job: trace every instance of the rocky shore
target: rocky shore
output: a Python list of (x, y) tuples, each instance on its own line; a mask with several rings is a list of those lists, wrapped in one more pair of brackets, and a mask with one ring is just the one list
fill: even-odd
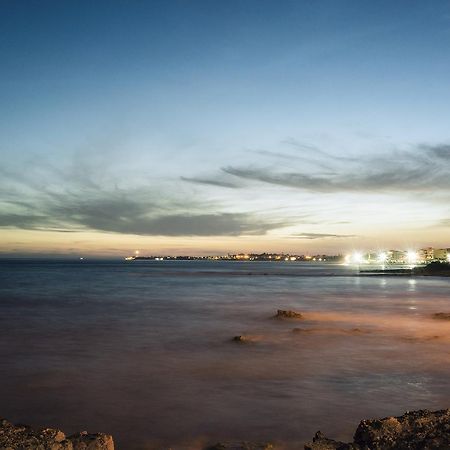
[(4, 419), (0, 419), (0, 450), (114, 450), (114, 444), (111, 436), (103, 433), (90, 434), (85, 431), (68, 436), (59, 429), (45, 428), (36, 429), (25, 425), (13, 424)]
[[(439, 450), (450, 449), (450, 409), (436, 411), (423, 410), (408, 412), (401, 416), (365, 420), (361, 421), (355, 432), (353, 442), (347, 443), (333, 440), (325, 437), (319, 430), (311, 441), (304, 445), (304, 450)], [(102, 433), (92, 434), (85, 432), (78, 433), (67, 437), (61, 430), (48, 428), (36, 429), (22, 425), (14, 425), (6, 420), (0, 420), (0, 450), (114, 450), (114, 444), (111, 436)], [(222, 442), (208, 447), (204, 450), (276, 450), (278, 445), (268, 442)]]
[[(312, 441), (304, 445), (304, 450), (446, 450), (450, 449), (450, 409), (434, 411), (423, 410), (408, 412), (401, 416), (366, 420), (361, 421), (355, 432), (353, 442), (347, 443), (333, 440), (326, 437), (318, 430)], [(276, 450), (278, 445), (268, 442), (224, 442), (212, 446), (207, 450)]]

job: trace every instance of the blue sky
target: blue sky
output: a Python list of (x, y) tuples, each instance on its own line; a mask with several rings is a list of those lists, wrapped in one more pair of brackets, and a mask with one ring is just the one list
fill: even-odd
[(231, 1), (177, 2), (110, 1), (106, 2), (1, 1), (0, 80), (0, 220), (2, 253), (80, 253), (121, 254), (137, 247), (150, 251), (209, 253), (243, 250), (342, 251), (352, 248), (434, 245), (450, 247), (449, 177), (450, 173), (450, 53), (450, 1), (384, 1)]

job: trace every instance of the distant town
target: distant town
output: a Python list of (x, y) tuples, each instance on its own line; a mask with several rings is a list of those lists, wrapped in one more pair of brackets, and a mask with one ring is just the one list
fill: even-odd
[(134, 255), (126, 257), (125, 260), (130, 261), (140, 261), (153, 260), (157, 261), (174, 260), (206, 260), (229, 261), (259, 261), (288, 262), (302, 261), (307, 262), (330, 262), (348, 264), (371, 264), (386, 265), (390, 264), (395, 265), (415, 265), (426, 264), (432, 262), (450, 262), (450, 248), (439, 248), (427, 247), (417, 250), (389, 250), (383, 251), (355, 252), (347, 254), (329, 255), (324, 254), (310, 255), (302, 255), (286, 253), (244, 253), (221, 255), (195, 256), (190, 255), (178, 256), (167, 256), (162, 255), (152, 256), (141, 256), (139, 251), (137, 250)]

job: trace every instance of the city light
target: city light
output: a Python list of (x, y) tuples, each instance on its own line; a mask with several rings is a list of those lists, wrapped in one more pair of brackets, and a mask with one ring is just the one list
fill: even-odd
[(378, 256), (378, 262), (383, 263), (385, 263), (387, 261), (388, 257), (387, 253), (385, 252), (380, 252)]
[(363, 254), (359, 252), (354, 252), (352, 256), (352, 262), (358, 264), (362, 263), (364, 261)]
[(417, 261), (418, 257), (416, 252), (414, 251), (407, 251), (407, 262), (410, 264), (415, 264)]

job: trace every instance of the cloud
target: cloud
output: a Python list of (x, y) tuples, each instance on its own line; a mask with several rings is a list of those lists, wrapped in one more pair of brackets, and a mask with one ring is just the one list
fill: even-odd
[(360, 159), (331, 157), (326, 152), (321, 152), (323, 158), (328, 159), (330, 163), (334, 161), (333, 172), (328, 174), (319, 174), (304, 170), (280, 171), (272, 168), (253, 166), (242, 167), (228, 166), (221, 169), (224, 173), (249, 181), (254, 181), (320, 193), (359, 192), (371, 193), (396, 192), (435, 193), (440, 191), (445, 193), (450, 187), (450, 145), (425, 145), (421, 144), (408, 151), (398, 151), (383, 155), (362, 157)]
[(180, 179), (187, 182), (199, 184), (210, 185), (218, 187), (233, 188), (233, 189), (242, 187), (236, 183), (214, 179), (201, 178), (197, 177), (185, 177), (181, 176)]
[[(68, 173), (45, 169), (42, 164), (34, 170), (27, 171), (27, 178), (21, 178), (21, 173), (10, 171), (0, 186), (3, 202), (0, 206), (0, 227), (11, 227), (34, 230), (42, 230), (63, 232), (93, 230), (125, 234), (173, 236), (221, 236), (262, 235), (273, 229), (289, 225), (289, 223), (279, 220), (275, 221), (265, 220), (253, 213), (222, 211), (219, 205), (213, 205), (185, 196), (145, 186), (131, 187), (119, 187), (113, 179), (101, 187), (90, 179), (90, 172), (84, 172), (79, 168)], [(38, 183), (40, 179), (50, 180), (42, 184)]]
[(310, 240), (328, 238), (339, 238), (337, 239), (346, 238), (353, 238), (358, 237), (355, 235), (341, 234), (337, 234), (315, 233), (301, 233), (299, 234), (295, 234), (290, 236), (290, 238)]

